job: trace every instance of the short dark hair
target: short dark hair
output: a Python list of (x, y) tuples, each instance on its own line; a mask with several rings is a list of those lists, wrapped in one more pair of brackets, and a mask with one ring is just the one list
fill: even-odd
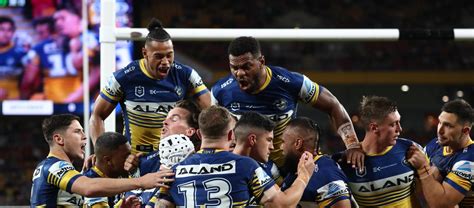
[(229, 55), (238, 56), (245, 54), (249, 52), (255, 57), (256, 57), (260, 56), (261, 52), (259, 41), (253, 37), (247, 36), (242, 36), (237, 38), (232, 41), (231, 42), (228, 47), (228, 53)]
[(103, 155), (111, 152), (116, 150), (122, 145), (127, 143), (128, 139), (123, 135), (119, 133), (115, 132), (105, 132), (97, 138), (96, 145), (95, 143), (94, 150), (95, 154), (99, 157), (103, 156)]
[(236, 140), (245, 136), (249, 133), (249, 129), (258, 129), (270, 132), (271, 130), (272, 132), (275, 127), (275, 123), (265, 116), (259, 113), (252, 111), (247, 111), (249, 112), (244, 112), (242, 113), (240, 118), (237, 122), (234, 128), (235, 132)]
[(194, 128), (197, 129), (199, 128), (199, 123), (198, 121), (199, 115), (201, 111), (199, 107), (194, 101), (186, 99), (187, 100), (182, 100), (177, 102), (175, 107), (179, 107), (187, 110), (190, 112), (190, 116), (188, 117), (186, 121), (189, 126)]
[(360, 114), (362, 123), (367, 130), (369, 124), (374, 120), (378, 122), (382, 121), (387, 115), (394, 112), (398, 110), (396, 102), (392, 101), (386, 97), (372, 96), (364, 96), (360, 104)]
[(7, 16), (0, 16), (0, 24), (6, 23), (10, 23), (12, 25), (12, 29), (15, 30), (16, 30), (16, 26), (15, 23), (11, 17)]
[(321, 132), (319, 125), (314, 121), (311, 119), (307, 117), (298, 117), (289, 121), (289, 122), (286, 128), (298, 128), (298, 132), (305, 134), (309, 137), (303, 139), (307, 140), (311, 140), (314, 142), (307, 143), (315, 146), (310, 147), (313, 149), (318, 148), (319, 150), (319, 143)]
[(222, 107), (213, 105), (208, 108), (203, 110), (199, 116), (199, 123), (200, 131), (205, 138), (212, 139), (218, 139), (223, 136), (227, 135), (227, 130), (229, 130), (229, 126), (233, 119), (232, 115), (230, 114), (228, 110)]
[(152, 19), (148, 25), (147, 28), (149, 32), (147, 36), (146, 37), (146, 44), (150, 43), (152, 41), (156, 41), (163, 42), (171, 39), (170, 35), (164, 29), (162, 25), (161, 21), (155, 18), (152, 18)]
[(36, 27), (39, 25), (47, 25), (50, 32), (54, 32), (55, 29), (54, 20), (51, 16), (47, 16), (45, 17), (40, 17), (36, 19), (33, 20), (33, 26)]
[(458, 118), (458, 123), (459, 123), (463, 124), (467, 122), (471, 126), (473, 125), (474, 121), (474, 111), (470, 104), (464, 100), (462, 99), (455, 99), (457, 100), (450, 101), (444, 104), (441, 110), (445, 112), (455, 114)]
[(80, 122), (80, 118), (77, 116), (70, 114), (61, 114), (57, 115), (54, 115), (50, 117), (43, 120), (42, 125), (42, 129), (45, 140), (49, 143), (53, 140), (53, 136), (57, 131), (61, 131), (66, 130), (73, 121), (76, 120)]

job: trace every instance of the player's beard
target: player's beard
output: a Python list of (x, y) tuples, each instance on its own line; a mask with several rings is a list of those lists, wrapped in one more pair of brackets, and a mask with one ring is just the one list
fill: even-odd
[(297, 170), (298, 162), (299, 162), (299, 158), (297, 155), (291, 154), (287, 154), (285, 158), (283, 168), (283, 172), (286, 174), (291, 173), (296, 174)]

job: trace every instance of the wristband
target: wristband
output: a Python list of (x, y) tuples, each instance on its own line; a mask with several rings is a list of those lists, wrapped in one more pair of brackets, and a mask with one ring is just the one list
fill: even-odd
[(305, 188), (307, 185), (307, 184), (303, 179), (299, 178), (297, 178), (295, 182), (298, 181), (302, 182)]

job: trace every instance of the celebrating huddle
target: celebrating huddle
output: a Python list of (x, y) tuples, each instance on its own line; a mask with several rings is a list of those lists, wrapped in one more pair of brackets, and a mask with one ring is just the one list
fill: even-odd
[[(331, 92), (303, 75), (277, 66), (266, 65), (257, 40), (251, 37), (238, 37), (230, 43), (228, 51), (231, 75), (220, 80), (209, 91), (195, 70), (174, 60), (173, 44), (169, 35), (156, 19), (148, 26), (149, 32), (142, 50), (143, 58), (114, 73), (96, 101), (90, 124), (96, 162), (83, 173), (76, 171), (72, 165), (73, 161), (84, 159), (84, 149), (87, 137), (84, 133), (78, 117), (71, 115), (55, 115), (43, 121), (43, 134), (50, 147), (50, 155), (36, 167), (33, 177), (31, 206), (83, 205), (89, 207), (146, 207), (247, 207), (258, 206), (283, 207), (435, 207), (474, 206), (474, 200), (470, 198), (474, 174), (474, 154), (470, 133), (474, 120), (473, 108), (464, 100), (455, 100), (445, 104), (439, 117), (438, 136), (424, 148), (409, 139), (398, 137), (402, 131), (400, 122), (401, 116), (394, 102), (384, 97), (371, 96), (363, 98), (360, 108), (361, 119), (365, 129), (364, 141), (359, 142), (347, 112)], [(323, 155), (319, 148), (320, 130), (317, 124), (309, 118), (296, 116), (298, 100), (328, 113), (347, 149), (331, 156)], [(124, 134), (104, 132), (103, 120), (121, 103), (124, 119)]]

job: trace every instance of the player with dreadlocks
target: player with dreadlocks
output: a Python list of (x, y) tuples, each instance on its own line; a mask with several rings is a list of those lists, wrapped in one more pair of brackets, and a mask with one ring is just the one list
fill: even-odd
[(99, 97), (97, 98), (95, 107), (90, 120), (90, 124), (92, 139), (94, 143), (99, 135), (104, 132), (104, 121), (120, 102), (122, 109), (124, 120), (124, 133), (131, 143), (132, 153), (143, 152), (150, 152), (157, 149), (161, 134), (161, 130), (164, 121), (169, 111), (175, 106), (176, 102), (188, 98), (192, 98), (201, 109), (210, 106), (210, 93), (203, 83), (201, 78), (195, 70), (190, 67), (174, 61), (174, 53), (173, 44), (170, 36), (163, 27), (159, 20), (153, 19), (148, 26), (149, 34), (147, 35), (145, 44), (142, 50), (143, 59), (133, 61), (126, 67), (115, 72), (110, 78), (106, 86), (101, 92)]

